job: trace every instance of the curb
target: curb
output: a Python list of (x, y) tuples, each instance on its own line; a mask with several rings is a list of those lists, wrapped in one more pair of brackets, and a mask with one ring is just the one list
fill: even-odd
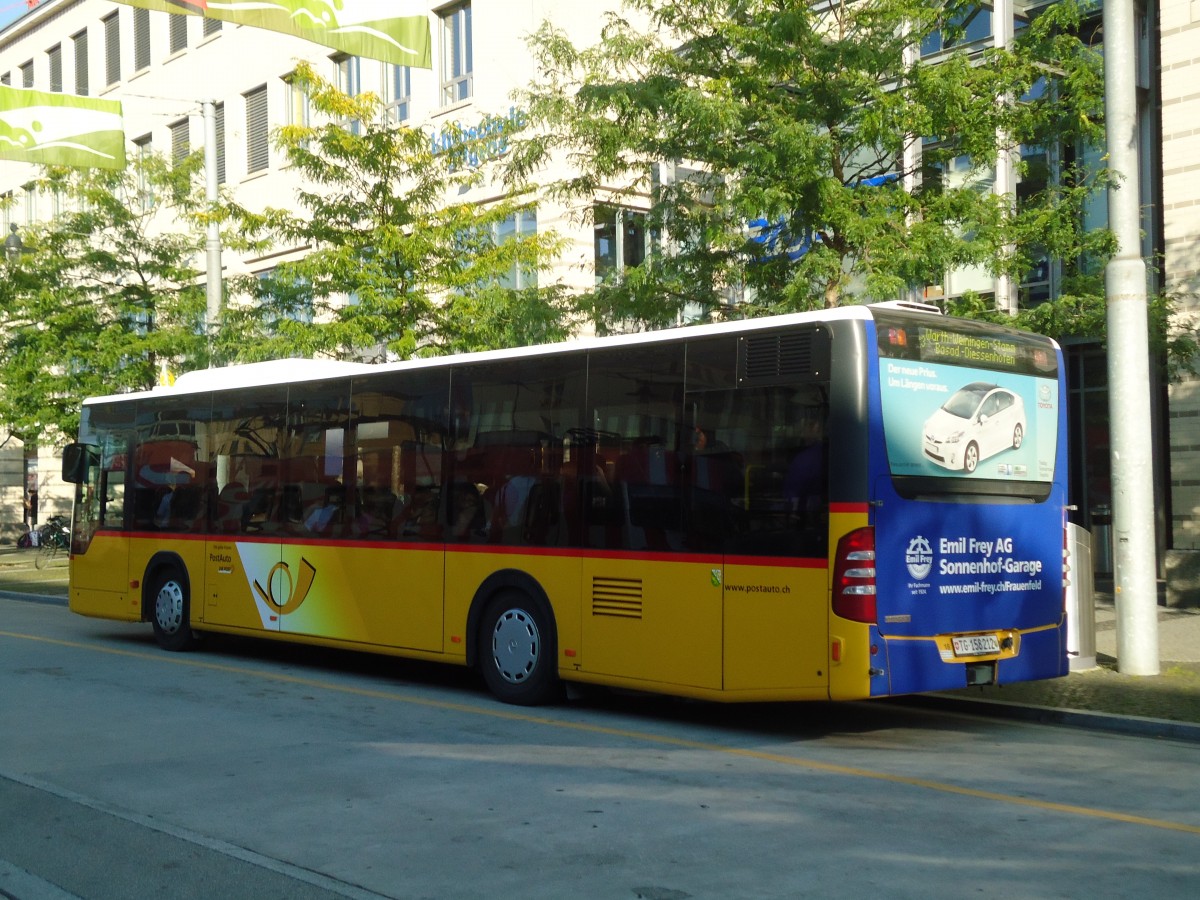
[(1154, 737), (1200, 743), (1200, 724), (1163, 719), (1106, 713), (1087, 710), (1020, 704), (1008, 701), (966, 699), (938, 694), (907, 697), (895, 701), (899, 704), (979, 716), (990, 716), (1040, 724), (1058, 725), (1144, 737)]
[(51, 605), (67, 606), (69, 602), (68, 597), (64, 594), (37, 594), (4, 590), (0, 590), (0, 599), (5, 599)]

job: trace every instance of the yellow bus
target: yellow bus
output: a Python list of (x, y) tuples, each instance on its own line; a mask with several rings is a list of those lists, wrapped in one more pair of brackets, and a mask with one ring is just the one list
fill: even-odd
[(501, 701), (531, 705), (560, 697), (564, 682), (589, 683), (721, 701), (852, 699), (1057, 676), (1066, 672), (1062, 558), (1066, 477), (1061, 354), (1051, 340), (894, 303), (381, 365), (288, 360), (188, 373), (170, 387), (85, 401), (79, 441), (64, 452), (64, 478), (76, 484), (69, 606), (82, 615), (149, 623), (163, 648), (183, 651), (208, 632), (271, 638), (472, 666)]

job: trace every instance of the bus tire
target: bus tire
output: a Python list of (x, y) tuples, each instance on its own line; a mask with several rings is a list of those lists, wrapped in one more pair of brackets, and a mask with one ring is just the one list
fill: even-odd
[(197, 639), (190, 626), (190, 598), (187, 582), (175, 568), (168, 568), (161, 571), (156, 578), (149, 596), (150, 604), (150, 615), (156, 640), (163, 649), (171, 651), (181, 651), (189, 649), (196, 643)]
[(963, 464), (964, 471), (969, 474), (975, 471), (979, 462), (979, 450), (976, 443), (972, 442), (967, 445), (964, 453)]
[(489, 601), (480, 623), (479, 659), (484, 680), (489, 690), (502, 702), (526, 706), (539, 705), (560, 698), (562, 689), (556, 670), (557, 655), (553, 621), (526, 593), (515, 590), (505, 590)]

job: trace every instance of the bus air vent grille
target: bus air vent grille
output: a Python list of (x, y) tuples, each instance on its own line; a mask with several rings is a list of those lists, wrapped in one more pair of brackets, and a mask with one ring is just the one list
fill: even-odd
[(594, 576), (592, 582), (592, 615), (638, 619), (642, 619), (643, 596), (641, 579), (617, 578)]
[(744, 384), (764, 384), (828, 378), (828, 332), (819, 328), (807, 328), (772, 334), (744, 336), (740, 350), (740, 364), (739, 381)]

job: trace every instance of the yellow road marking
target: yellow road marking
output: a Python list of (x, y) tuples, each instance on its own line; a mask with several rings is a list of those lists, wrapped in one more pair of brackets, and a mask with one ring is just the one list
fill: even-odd
[(976, 789), (936, 781), (767, 752), (653, 733), (580, 722), (571, 722), (512, 710), (415, 697), (398, 692), (344, 685), (283, 673), (209, 662), (181, 656), (126, 650), (0, 630), (0, 636), (229, 674), (262, 677), (276, 682), (322, 689), (333, 692), (526, 723), (769, 762), (785, 766), (856, 778), (868, 779), (1070, 815), (1200, 835), (1200, 826), (1090, 807), (1047, 801)]

